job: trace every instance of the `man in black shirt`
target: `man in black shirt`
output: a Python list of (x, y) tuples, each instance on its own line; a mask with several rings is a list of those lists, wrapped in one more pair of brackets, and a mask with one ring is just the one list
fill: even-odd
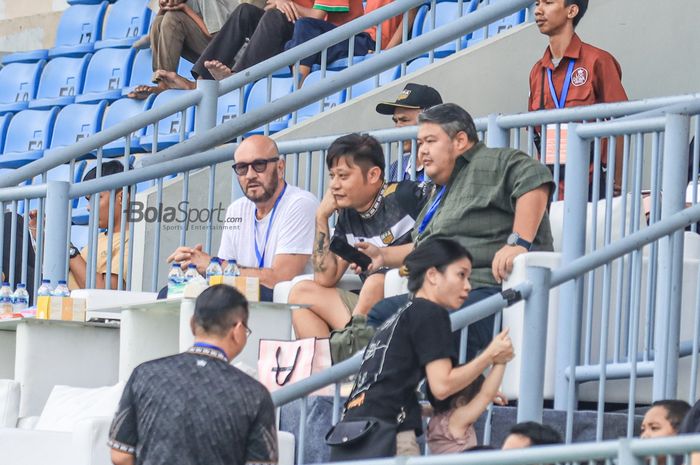
[(233, 465), (277, 463), (278, 455), (274, 408), (268, 391), (258, 382), (228, 363), (241, 352), (250, 334), (247, 324), (249, 308), (244, 297), (231, 286), (219, 285), (205, 290), (197, 299), (191, 325), (195, 338), (195, 345), (184, 353), (144, 363), (135, 369), (126, 385), (109, 434), (112, 460), (115, 465), (179, 465)]
[(371, 274), (360, 273), (363, 284), (359, 294), (335, 288), (350, 264), (348, 260), (330, 251), (331, 236), (328, 223), (331, 216), (337, 211), (338, 215), (333, 238), (344, 241), (352, 247), (359, 242), (367, 242), (379, 247), (411, 243), (411, 233), (417, 216), (428, 197), (426, 185), (410, 181), (386, 184), (384, 180), (385, 163), (382, 148), (377, 140), (368, 135), (350, 134), (339, 138), (329, 147), (326, 160), (330, 175), (330, 185), (316, 214), (316, 228), (312, 258), (314, 269), (314, 281), (301, 281), (292, 288), (288, 299), (289, 303), (304, 304), (307, 308), (296, 310), (293, 314), (293, 324), (297, 338), (312, 337), (329, 337), (329, 331), (345, 327), (353, 315), (365, 316), (376, 302), (382, 299), (384, 294), (384, 269)]

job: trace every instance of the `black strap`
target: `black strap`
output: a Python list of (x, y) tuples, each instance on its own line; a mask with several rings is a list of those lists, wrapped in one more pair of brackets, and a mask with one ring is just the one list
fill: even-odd
[[(296, 352), (292, 366), (284, 367), (280, 367), (280, 358), (281, 348), (282, 347), (278, 346), (275, 356), (276, 358), (277, 366), (272, 368), (272, 371), (275, 372), (275, 380), (278, 386), (284, 386), (289, 380), (295, 369), (301, 349), (301, 347), (297, 347)], [(280, 384), (279, 376), (281, 372), (288, 372)]]
[(544, 88), (545, 74), (545, 69), (546, 68), (542, 67), (541, 72), (541, 84), (540, 103), (539, 110), (541, 110), (545, 109), (544, 102), (544, 92), (545, 86)]

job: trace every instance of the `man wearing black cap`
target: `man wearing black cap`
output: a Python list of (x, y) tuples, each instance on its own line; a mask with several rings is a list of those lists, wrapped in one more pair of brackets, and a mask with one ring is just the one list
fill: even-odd
[[(391, 115), (396, 127), (413, 126), (417, 125), (418, 114), (422, 111), (433, 106), (443, 103), (441, 96), (437, 90), (429, 86), (413, 83), (408, 83), (394, 102), (382, 102), (377, 105), (376, 110), (379, 114)], [(391, 164), (388, 181), (393, 182), (410, 179), (412, 167), (411, 162), (412, 141), (408, 140), (403, 142), (403, 157), (402, 166), (404, 171), (401, 177), (398, 172), (398, 160)], [(415, 180), (423, 182), (424, 178), (422, 161), (417, 153), (416, 158)]]

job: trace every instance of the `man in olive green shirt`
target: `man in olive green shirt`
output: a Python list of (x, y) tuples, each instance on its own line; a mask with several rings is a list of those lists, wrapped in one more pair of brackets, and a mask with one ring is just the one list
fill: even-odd
[[(356, 245), (374, 259), (369, 270), (380, 267), (399, 267), (414, 245), (431, 238), (449, 238), (457, 240), (473, 254), (473, 269), (470, 279), (472, 287), (466, 306), (500, 292), (502, 282), (511, 272), (514, 258), (530, 250), (552, 251), (552, 238), (546, 209), (552, 185), (552, 176), (547, 168), (521, 151), (504, 148), (488, 148), (480, 142), (472, 118), (464, 109), (454, 104), (444, 104), (430, 108), (419, 115), (418, 149), (423, 161), (425, 172), (435, 184), (433, 195), (417, 219), (413, 234), (415, 243), (379, 249), (364, 242)], [(492, 338), (493, 316), (470, 325), (468, 334), (467, 359), (473, 358)], [(382, 300), (369, 313), (369, 324), (378, 325), (392, 314), (407, 299), (407, 295)]]

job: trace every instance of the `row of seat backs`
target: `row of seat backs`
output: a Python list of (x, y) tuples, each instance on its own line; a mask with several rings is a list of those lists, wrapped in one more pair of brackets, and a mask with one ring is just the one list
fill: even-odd
[(108, 3), (104, 1), (93, 4), (73, 4), (62, 14), (56, 33), (55, 46), (48, 50), (42, 49), (9, 54), (3, 57), (2, 63), (32, 62), (60, 56), (80, 56), (103, 48), (120, 47), (130, 47), (138, 38), (147, 33), (152, 17), (152, 13), (148, 6), (150, 0), (119, 0), (110, 7), (109, 13), (105, 21)]
[[(4, 83), (0, 88), (0, 113), (15, 112), (28, 108), (35, 109), (44, 109), (56, 106), (63, 106), (73, 103), (93, 103), (105, 100), (111, 101), (121, 98), (137, 85), (151, 84), (152, 74), (152, 55), (150, 49), (138, 51), (132, 48), (120, 49), (108, 48), (80, 57), (57, 57), (49, 61), (41, 60), (35, 63), (14, 63), (7, 65), (0, 70), (0, 82)], [(193, 65), (183, 58), (178, 69), (179, 73), (187, 74)]]

